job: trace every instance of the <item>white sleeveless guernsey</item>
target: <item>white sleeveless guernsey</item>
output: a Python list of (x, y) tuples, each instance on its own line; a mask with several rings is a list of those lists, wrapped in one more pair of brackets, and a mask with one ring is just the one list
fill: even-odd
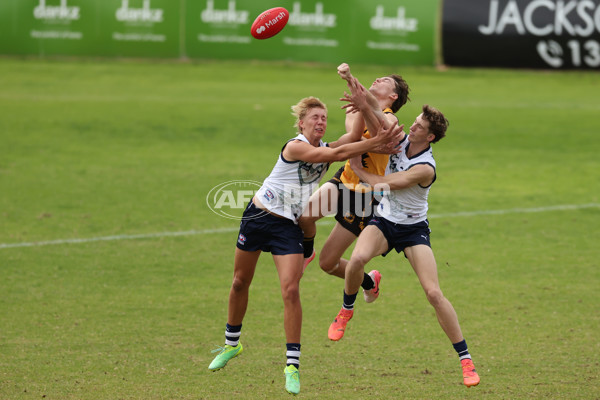
[(411, 187), (402, 189), (385, 192), (377, 210), (378, 214), (390, 221), (399, 224), (409, 225), (424, 221), (427, 219), (428, 204), (427, 200), (429, 191), (436, 178), (435, 171), (436, 166), (431, 147), (409, 158), (406, 154), (410, 144), (407, 136), (401, 144), (401, 152), (390, 156), (385, 173), (387, 175), (400, 171), (406, 171), (418, 164), (426, 164), (431, 165), (434, 169), (434, 178), (431, 184), (425, 187), (418, 184)]
[[(307, 205), (310, 197), (313, 192), (318, 186), (320, 181), (324, 176), (328, 169), (330, 163), (310, 163), (298, 160), (296, 161), (288, 161), (283, 158), (283, 150), (290, 141), (299, 140), (310, 144), (307, 138), (300, 133), (298, 136), (286, 142), (271, 173), (264, 181), (261, 187), (255, 195), (268, 211), (292, 220), (296, 223), (298, 219)], [(320, 140), (319, 147), (327, 147), (326, 143)]]

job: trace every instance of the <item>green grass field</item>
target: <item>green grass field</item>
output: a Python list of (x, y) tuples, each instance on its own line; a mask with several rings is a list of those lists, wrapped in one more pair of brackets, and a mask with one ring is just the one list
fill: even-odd
[[(219, 62), (185, 63), (90, 60), (25, 60), (6, 58), (0, 60), (0, 399), (286, 399), (283, 374), (285, 347), (279, 286), (271, 256), (263, 254), (253, 283), (242, 338), (246, 351), (220, 372), (208, 372), (212, 349), (222, 344), (238, 222), (214, 215), (205, 202), (211, 187), (230, 180), (262, 180), (268, 175), (284, 142), (294, 134), (289, 107), (303, 97), (314, 94), (329, 105), (328, 140), (341, 134), (344, 116), (339, 99), (345, 88), (332, 65)], [(383, 273), (381, 298), (369, 305), (360, 300), (346, 337), (336, 344), (327, 340), (327, 328), (341, 305), (343, 282), (322, 272), (314, 261), (301, 282), (304, 316), (300, 397), (308, 399), (524, 399), (600, 399), (600, 272), (598, 240), (600, 236), (600, 75), (596, 73), (413, 68), (401, 69), (356, 65), (352, 72), (364, 82), (399, 71), (412, 86), (411, 102), (399, 112), (400, 121), (410, 125), (425, 102), (441, 109), (451, 122), (447, 138), (434, 145), (439, 177), (430, 194), (431, 228), (442, 288), (456, 309), (482, 381), (478, 388), (463, 387), (458, 360), (406, 259), (396, 253), (369, 263)], [(319, 224), (317, 251), (333, 226), (331, 218)]]

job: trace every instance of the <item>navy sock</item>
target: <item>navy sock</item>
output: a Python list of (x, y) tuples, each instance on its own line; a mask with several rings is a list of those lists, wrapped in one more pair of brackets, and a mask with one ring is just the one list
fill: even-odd
[(462, 341), (457, 343), (453, 344), (453, 346), (458, 355), (460, 360), (466, 359), (470, 359), (472, 357), (471, 356), (468, 351), (466, 340), (463, 339)]
[(343, 304), (343, 308), (349, 310), (353, 310), (355, 301), (356, 301), (357, 293), (356, 293), (352, 295), (348, 295), (344, 290)]
[(372, 278), (366, 273), (364, 273), (364, 277), (361, 286), (364, 290), (369, 290), (374, 288), (375, 286), (375, 284)]
[(299, 360), (301, 352), (300, 353), (301, 344), (299, 343), (287, 343), (286, 346), (287, 350), (286, 353), (287, 361), (286, 365), (288, 366), (293, 365), (298, 369), (300, 365)]
[(314, 242), (315, 236), (314, 236), (310, 238), (304, 238), (303, 243), (304, 254), (304, 258), (309, 258), (312, 254), (314, 250)]
[(240, 336), (241, 336), (241, 331), (242, 325), (232, 326), (227, 323), (226, 325), (225, 338), (225, 345), (229, 345), (234, 347), (238, 345)]

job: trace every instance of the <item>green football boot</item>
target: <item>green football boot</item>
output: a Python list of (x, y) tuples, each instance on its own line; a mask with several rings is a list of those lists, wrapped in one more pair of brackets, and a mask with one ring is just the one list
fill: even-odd
[(300, 392), (300, 387), (299, 372), (295, 365), (288, 365), (284, 370), (285, 375), (286, 379), (286, 383), (285, 387), (288, 393), (296, 395)]
[(224, 347), (219, 347), (211, 352), (215, 352), (219, 351), (219, 354), (215, 357), (211, 363), (208, 368), (212, 371), (216, 371), (221, 369), (225, 367), (228, 361), (242, 353), (243, 349), (241, 342), (239, 342), (237, 346), (234, 347), (229, 345), (225, 345)]

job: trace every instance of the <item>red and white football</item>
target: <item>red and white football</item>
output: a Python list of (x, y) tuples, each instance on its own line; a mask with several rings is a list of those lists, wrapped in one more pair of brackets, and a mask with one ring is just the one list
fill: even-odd
[(287, 24), (289, 17), (289, 13), (284, 7), (276, 7), (271, 9), (270, 9), (263, 12), (256, 18), (251, 27), (251, 33), (254, 38), (259, 39), (265, 39), (273, 37), (281, 31)]

